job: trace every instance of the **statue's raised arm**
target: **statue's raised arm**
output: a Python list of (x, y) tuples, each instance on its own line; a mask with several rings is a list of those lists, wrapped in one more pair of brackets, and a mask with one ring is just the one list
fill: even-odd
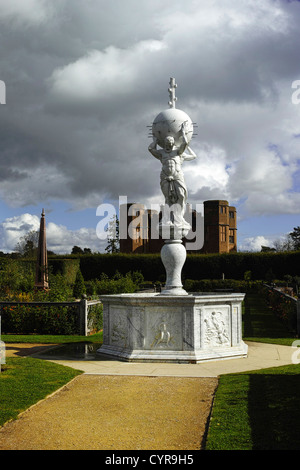
[[(186, 121), (182, 123), (181, 130), (182, 138), (183, 142), (179, 149), (178, 148), (178, 152), (182, 159), (187, 161), (195, 159), (197, 156), (194, 151), (190, 148), (189, 143), (188, 134), (190, 131), (189, 127)], [(186, 153), (186, 149), (187, 151), (189, 153)]]
[(153, 138), (153, 140), (149, 146), (148, 147), (149, 152), (156, 158), (160, 160), (161, 160), (161, 153), (158, 149), (157, 151), (157, 139), (154, 135)]

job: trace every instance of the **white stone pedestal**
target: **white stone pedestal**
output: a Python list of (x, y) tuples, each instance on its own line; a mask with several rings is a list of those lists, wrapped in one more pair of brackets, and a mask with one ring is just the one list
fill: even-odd
[(96, 353), (112, 356), (122, 360), (140, 362), (163, 362), (196, 363), (205, 361), (245, 357), (247, 353), (247, 346), (242, 340), (242, 312), (241, 306), (245, 294), (224, 294), (205, 293), (176, 296), (154, 294), (127, 294), (103, 296), (101, 299), (103, 303), (103, 344)]
[(181, 280), (181, 271), (186, 259), (186, 250), (183, 245), (181, 240), (166, 240), (161, 250), (161, 259), (166, 271), (166, 284), (161, 294), (164, 295), (188, 295), (186, 291), (183, 288)]

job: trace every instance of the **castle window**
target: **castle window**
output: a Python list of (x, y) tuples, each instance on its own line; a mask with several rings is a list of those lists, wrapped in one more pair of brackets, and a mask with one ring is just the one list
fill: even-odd
[(225, 242), (226, 240), (226, 226), (222, 226), (220, 227), (221, 229), (220, 240), (221, 242)]
[(230, 230), (229, 233), (229, 243), (235, 244), (234, 243), (234, 230)]

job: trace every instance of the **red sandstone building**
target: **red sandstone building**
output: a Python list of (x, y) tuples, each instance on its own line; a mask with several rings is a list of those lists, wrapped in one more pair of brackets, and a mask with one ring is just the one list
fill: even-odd
[[(195, 251), (201, 253), (228, 253), (237, 251), (237, 229), (236, 208), (229, 205), (227, 201), (223, 200), (211, 200), (209, 201), (204, 201), (204, 244), (201, 250)], [(134, 204), (128, 204), (120, 206), (120, 218), (127, 230), (125, 234), (120, 232), (120, 252), (127, 253), (159, 253), (163, 245), (163, 240), (159, 238), (155, 229), (159, 222), (160, 215), (157, 211), (143, 210), (141, 205), (141, 211), (143, 211), (143, 218), (139, 210), (134, 210), (132, 216), (130, 209)], [(196, 212), (192, 210), (192, 228), (195, 232)]]
[(237, 229), (236, 208), (232, 206), (229, 206), (228, 202), (223, 200), (204, 201), (204, 245), (201, 252), (206, 253), (222, 253), (237, 252)]

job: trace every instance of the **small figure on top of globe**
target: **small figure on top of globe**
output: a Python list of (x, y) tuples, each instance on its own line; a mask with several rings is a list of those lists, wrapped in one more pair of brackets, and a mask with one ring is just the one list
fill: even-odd
[[(169, 106), (171, 108), (161, 112), (155, 119), (152, 126), (153, 142), (149, 145), (148, 150), (153, 156), (161, 161), (162, 165), (160, 180), (161, 189), (165, 198), (165, 203), (167, 207), (164, 208), (163, 217), (160, 226), (161, 232), (164, 228), (174, 228), (167, 237), (170, 238), (181, 238), (186, 236), (191, 227), (185, 220), (184, 217), (188, 192), (186, 186), (182, 169), (182, 162), (195, 159), (196, 155), (193, 150), (189, 147), (193, 132), (193, 125), (191, 120), (185, 112), (175, 108), (175, 103), (177, 99), (175, 96), (175, 79), (171, 77), (169, 90), (170, 97)], [(160, 149), (156, 148), (159, 144)]]

